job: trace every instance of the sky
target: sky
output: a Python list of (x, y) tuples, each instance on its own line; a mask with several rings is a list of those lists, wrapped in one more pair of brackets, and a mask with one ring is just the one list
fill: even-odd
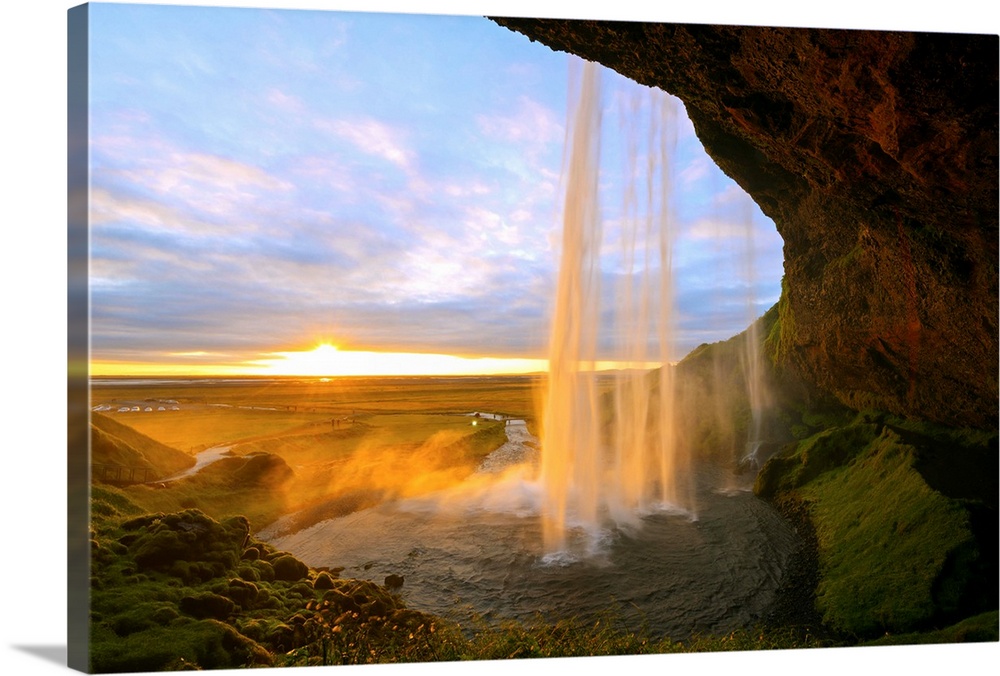
[[(447, 355), (435, 370), (538, 370), (545, 365), (560, 248), (569, 58), (477, 16), (465, 16), (95, 3), (90, 6), (90, 265), (92, 373), (150, 373), (210, 369), (220, 372), (364, 371), (388, 352)], [(680, 105), (674, 171), (676, 359), (699, 344), (731, 337), (778, 300), (782, 270), (781, 240), (774, 226), (704, 153)], [(604, 70), (604, 159), (600, 197), (605, 226), (601, 278), (609, 309), (619, 247), (614, 225), (621, 217), (622, 162), (619, 103), (644, 88)], [(602, 325), (603, 358), (614, 359), (615, 328), (609, 314)], [(327, 344), (306, 363), (294, 356)], [(480, 360), (449, 363), (452, 355)]]

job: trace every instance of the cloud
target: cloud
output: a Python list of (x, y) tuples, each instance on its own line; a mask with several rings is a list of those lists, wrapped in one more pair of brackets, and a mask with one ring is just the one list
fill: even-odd
[(160, 202), (117, 195), (107, 188), (98, 186), (90, 190), (89, 211), (90, 223), (92, 227), (98, 227), (108, 223), (125, 221), (152, 229), (166, 229), (178, 220), (177, 211)]
[(707, 155), (700, 154), (681, 168), (678, 173), (677, 177), (682, 189), (690, 187), (710, 177), (713, 172), (718, 170), (714, 163)]
[[(246, 221), (247, 213), (275, 200), (287, 198), (296, 189), (293, 183), (270, 173), (260, 166), (212, 153), (188, 150), (155, 134), (142, 135), (136, 133), (99, 136), (92, 142), (93, 164), (92, 175), (98, 218), (134, 218), (137, 224), (151, 226), (180, 225), (185, 219), (197, 221), (203, 226), (216, 222)], [(187, 213), (183, 218), (178, 215), (183, 211)]]
[(520, 96), (515, 110), (507, 114), (480, 114), (476, 116), (477, 126), (482, 133), (489, 137), (534, 147), (562, 141), (564, 134), (564, 128), (559, 116), (549, 108), (525, 96)]
[(341, 202), (346, 201), (355, 202), (359, 201), (360, 189), (362, 184), (357, 180), (357, 175), (345, 161), (338, 157), (315, 156), (296, 157), (287, 170), (290, 175), (299, 179), (300, 189), (312, 185), (323, 191), (330, 190), (336, 191)]
[(305, 105), (300, 98), (285, 92), (277, 88), (271, 88), (266, 95), (266, 102), (283, 113), (300, 114), (305, 111)]
[(507, 248), (520, 245), (523, 240), (523, 233), (517, 226), (508, 224), (504, 217), (495, 212), (480, 206), (469, 206), (465, 210), (463, 222), (464, 230), (477, 239), (482, 244), (490, 248), (499, 247)]
[(401, 140), (402, 132), (372, 118), (363, 118), (354, 120), (317, 120), (313, 123), (318, 129), (349, 142), (356, 148), (366, 154), (381, 158), (403, 169), (410, 169), (415, 155)]
[(289, 182), (271, 176), (261, 168), (220, 156), (197, 152), (175, 151), (158, 162), (150, 162), (150, 166), (133, 173), (136, 182), (163, 194), (184, 198), (204, 204), (206, 197), (224, 195), (228, 197), (252, 196), (256, 191), (288, 191), (293, 187)]
[(459, 197), (481, 197), (492, 193), (492, 188), (480, 180), (474, 178), (473, 180), (461, 183), (452, 183), (448, 184), (443, 187), (443, 192), (450, 197), (458, 198)]

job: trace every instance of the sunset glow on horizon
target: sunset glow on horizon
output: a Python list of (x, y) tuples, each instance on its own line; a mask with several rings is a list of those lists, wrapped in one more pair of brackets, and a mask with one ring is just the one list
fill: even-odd
[[(443, 376), (466, 375), (510, 375), (536, 373), (547, 370), (548, 363), (546, 359), (512, 358), (481, 356), (474, 357), (442, 354), (384, 351), (342, 350), (328, 343), (321, 343), (311, 350), (269, 352), (254, 358), (216, 359), (209, 363), (181, 361), (142, 363), (131, 362), (95, 361), (91, 363), (91, 375), (100, 377), (183, 376), (201, 377), (216, 376), (298, 376), (321, 377), (366, 376)], [(172, 357), (218, 357), (209, 353), (173, 353)]]
[(468, 357), (452, 355), (405, 352), (343, 350), (327, 343), (322, 343), (312, 350), (276, 352), (269, 357), (253, 361), (258, 374), (308, 376), (379, 376), (484, 375), (517, 374), (543, 371), (547, 369), (547, 360), (537, 359), (487, 357)]
[[(548, 359), (486, 356), (468, 356), (411, 352), (344, 350), (328, 343), (321, 343), (310, 350), (269, 352), (258, 357), (246, 358), (217, 359), (206, 364), (187, 361), (139, 362), (111, 361), (91, 361), (90, 375), (96, 377), (175, 377), (266, 376), (338, 377), (390, 376), (473, 376), (528, 375), (548, 372)], [(632, 369), (649, 370), (660, 366), (655, 363), (635, 363), (607, 360), (583, 365), (582, 370), (606, 371)], [(208, 352), (193, 353), (173, 353), (172, 357), (219, 357)]]

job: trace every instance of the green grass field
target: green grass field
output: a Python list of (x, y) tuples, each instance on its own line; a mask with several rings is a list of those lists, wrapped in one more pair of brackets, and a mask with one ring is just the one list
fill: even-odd
[[(242, 513), (259, 529), (288, 512), (311, 509), (317, 514), (341, 513), (395, 497), (405, 497), (440, 489), (471, 474), (484, 457), (504, 443), (503, 422), (471, 415), (478, 412), (525, 419), (534, 429), (541, 382), (533, 377), (463, 378), (221, 379), (94, 382), (91, 401), (102, 423), (93, 433), (106, 449), (109, 463), (132, 457), (141, 466), (157, 465), (147, 457), (167, 446), (192, 455), (211, 447), (228, 444), (231, 458), (181, 480), (118, 487), (132, 501), (150, 511), (166, 512), (195, 507), (218, 519)], [(268, 465), (265, 477), (250, 460), (261, 453), (278, 459)], [(161, 478), (172, 474), (178, 468), (162, 466)]]

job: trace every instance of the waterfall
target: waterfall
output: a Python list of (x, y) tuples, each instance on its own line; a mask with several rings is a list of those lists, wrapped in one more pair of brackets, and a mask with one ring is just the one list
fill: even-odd
[(550, 341), (548, 387), (544, 414), (540, 478), (543, 489), (543, 534), (548, 551), (558, 551), (566, 546), (567, 509), (572, 509), (577, 518), (588, 524), (596, 524), (598, 517), (598, 478), (600, 459), (599, 403), (595, 382), (596, 344), (599, 314), (601, 222), (598, 199), (601, 112), (600, 91), (600, 72), (594, 64), (586, 62), (581, 71), (575, 59), (570, 62), (576, 69), (570, 82), (571, 110), (577, 111), (567, 128), (566, 182), (561, 255)]
[[(674, 300), (672, 262), (674, 239), (670, 161), (676, 138), (676, 101), (658, 90), (643, 89), (624, 110), (626, 144), (622, 211), (612, 224), (620, 233), (617, 257), (604, 243), (605, 229), (600, 210), (602, 109), (601, 75), (598, 65), (573, 59), (571, 75), (561, 254), (549, 349), (550, 367), (543, 420), (540, 477), (545, 548), (550, 552), (566, 551), (571, 527), (597, 534), (609, 523), (621, 526), (635, 525), (641, 515), (657, 508), (692, 510), (687, 456), (676, 442), (674, 431)], [(624, 368), (609, 376), (597, 373), (598, 347), (609, 349)], [(602, 263), (616, 269), (616, 286), (603, 294)], [(601, 328), (614, 335), (609, 345), (598, 345)], [(615, 298), (612, 308), (605, 314), (601, 298)], [(601, 327), (601, 316), (612, 317), (613, 326)]]
[(742, 363), (748, 398), (749, 416), (744, 454), (740, 462), (756, 468), (759, 464), (758, 451), (763, 440), (763, 424), (765, 411), (768, 405), (767, 391), (764, 382), (762, 346), (762, 336), (760, 335), (755, 292), (756, 274), (752, 202), (745, 195), (740, 203), (740, 222), (743, 238), (742, 275), (746, 288), (746, 316), (747, 328), (744, 335), (743, 358)]

